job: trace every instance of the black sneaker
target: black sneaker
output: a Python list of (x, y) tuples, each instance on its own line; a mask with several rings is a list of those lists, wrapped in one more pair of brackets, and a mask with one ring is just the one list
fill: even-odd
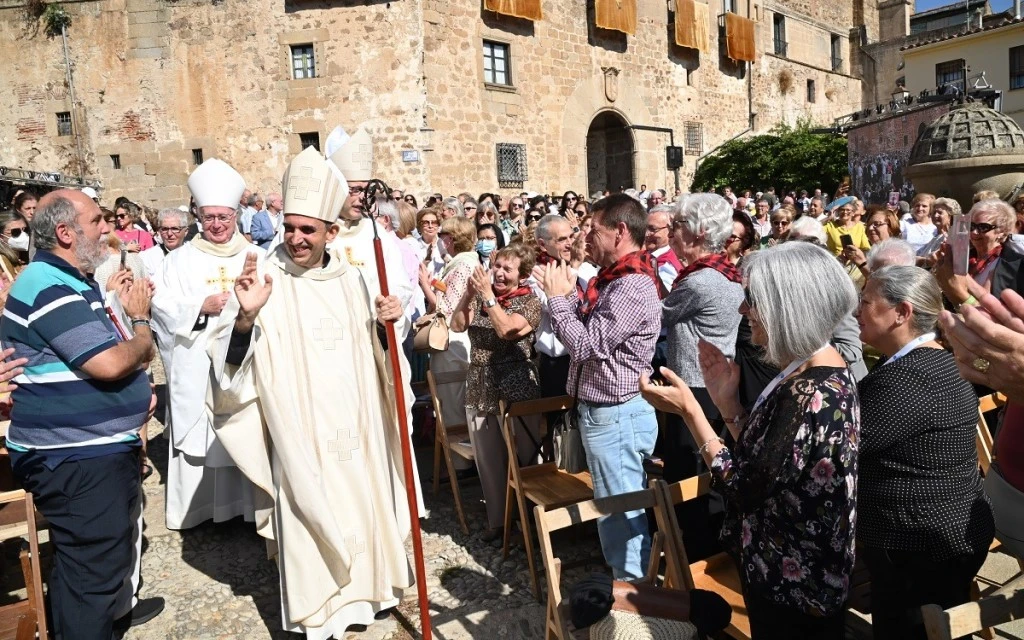
[(165, 609), (165, 600), (161, 597), (151, 597), (153, 598), (140, 599), (132, 610), (125, 618), (130, 618), (130, 627), (139, 626), (151, 620), (160, 614)]

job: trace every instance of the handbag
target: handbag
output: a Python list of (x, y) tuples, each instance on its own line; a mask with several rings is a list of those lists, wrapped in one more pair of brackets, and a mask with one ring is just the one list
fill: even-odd
[[(556, 464), (558, 468), (572, 474), (580, 473), (587, 470), (587, 461), (581, 433), (579, 427), (578, 415), (575, 406), (563, 415), (555, 424), (552, 434), (552, 440)], [(576, 389), (573, 398), (577, 397), (579, 393), (579, 386), (582, 373), (582, 363), (578, 369)]]
[(449, 347), (449, 328), (445, 317), (439, 313), (423, 315), (416, 320), (413, 326), (414, 335), (413, 344), (413, 351), (423, 353), (433, 353), (446, 351)]

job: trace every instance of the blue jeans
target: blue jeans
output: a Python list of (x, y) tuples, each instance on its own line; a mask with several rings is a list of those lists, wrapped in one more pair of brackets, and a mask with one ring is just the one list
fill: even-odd
[[(654, 408), (639, 395), (621, 404), (578, 403), (581, 434), (594, 487), (595, 498), (601, 498), (645, 489), (646, 480), (642, 461), (653, 453), (658, 429)], [(643, 577), (648, 566), (651, 543), (646, 515), (643, 510), (601, 516), (597, 522), (604, 557), (617, 580), (635, 580)]]

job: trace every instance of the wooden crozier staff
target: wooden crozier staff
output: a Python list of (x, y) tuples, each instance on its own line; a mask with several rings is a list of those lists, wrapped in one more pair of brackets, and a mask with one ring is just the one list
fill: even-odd
[[(393, 321), (384, 322), (388, 349), (388, 355), (394, 380), (395, 396), (408, 505), (410, 515), (417, 588), (423, 639), (430, 640), (432, 636), (427, 593), (425, 566), (422, 545), (414, 472), (405, 404), (404, 389), (399, 357), (399, 345), (397, 341)], [(385, 198), (390, 199), (391, 190), (383, 181), (375, 179), (368, 182), (364, 196), (364, 214), (370, 221), (374, 236), (373, 242), (376, 266), (381, 295), (385, 297), (389, 296), (389, 290), (381, 240), (378, 234), (376, 223), (373, 219), (373, 211), (377, 196), (381, 193)]]

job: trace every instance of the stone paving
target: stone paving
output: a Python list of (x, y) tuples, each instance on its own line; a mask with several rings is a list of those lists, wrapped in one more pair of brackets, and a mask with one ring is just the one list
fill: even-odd
[[(150, 456), (155, 468), (152, 476), (143, 484), (146, 497), (142, 597), (163, 596), (168, 604), (159, 618), (127, 632), (127, 640), (242, 638), (257, 640), (294, 640), (302, 636), (282, 631), (277, 568), (266, 556), (266, 547), (252, 525), (239, 519), (224, 523), (208, 523), (184, 532), (166, 530), (164, 519), (164, 497), (168, 443), (159, 420), (163, 408), (158, 408), (157, 417), (150, 424)], [(432, 496), (429, 479), (424, 481), (429, 518), (422, 521), (429, 598), (434, 637), (443, 640), (490, 638), (533, 640), (543, 638), (544, 607), (533, 598), (525, 554), (519, 541), (507, 559), (502, 559), (501, 540), (482, 541), (485, 516), (478, 483), (468, 482), (462, 485), (470, 535), (463, 534), (456, 520), (450, 490), (445, 483), (437, 497)], [(592, 558), (600, 552), (595, 528), (580, 527), (554, 539), (555, 548), (562, 560), (579, 565), (565, 569), (563, 584), (570, 584), (602, 566)], [(361, 631), (349, 631), (344, 640), (405, 640), (419, 637), (419, 617), (414, 589), (410, 591), (396, 614)], [(992, 554), (981, 573), (1002, 583), (1016, 572), (1015, 563), (1000, 554)], [(998, 628), (996, 637), (1024, 639), (1024, 620)], [(431, 450), (419, 450), (418, 457), (422, 476), (430, 476)], [(848, 638), (870, 638), (865, 624), (850, 628)], [(163, 375), (158, 363), (154, 365), (159, 394), (163, 389)]]

